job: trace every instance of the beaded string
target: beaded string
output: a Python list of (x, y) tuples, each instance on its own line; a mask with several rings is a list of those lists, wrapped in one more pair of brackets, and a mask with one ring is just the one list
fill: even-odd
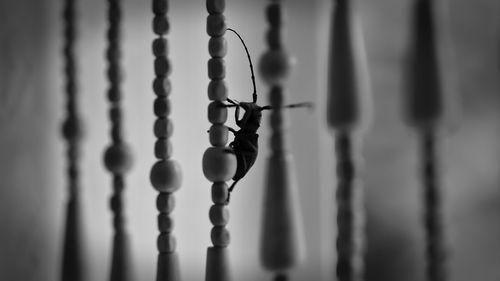
[(280, 1), (270, 1), (265, 10), (266, 16), (269, 26), (266, 37), (266, 41), (269, 49), (261, 58), (259, 68), (262, 79), (270, 86), (269, 97), (270, 104), (273, 109), (270, 113), (270, 127), (271, 131), (270, 144), (270, 154), (267, 165), (267, 178), (264, 197), (263, 222), (260, 251), (260, 258), (262, 266), (275, 274), (273, 280), (285, 281), (289, 279), (288, 272), (299, 263), (304, 256), (303, 249), (304, 245), (300, 217), (300, 207), (297, 203), (297, 183), (293, 169), (293, 159), (286, 143), (286, 116), (283, 110), (285, 95), (284, 84), (292, 69), (291, 56), (284, 50), (281, 38), (282, 28), (284, 24), (284, 12)]
[(208, 76), (210, 80), (207, 91), (210, 102), (208, 106), (208, 121), (212, 124), (209, 131), (209, 141), (212, 146), (207, 149), (203, 156), (203, 170), (205, 177), (213, 183), (211, 192), (213, 204), (209, 211), (209, 218), (213, 226), (211, 233), (212, 246), (207, 249), (205, 281), (229, 281), (233, 279), (229, 261), (229, 253), (228, 248), (230, 241), (230, 234), (226, 227), (229, 220), (229, 211), (226, 205), (226, 201), (228, 197), (228, 186), (225, 182), (232, 178), (236, 171), (236, 158), (227, 146), (228, 138), (228, 128), (225, 124), (228, 113), (227, 108), (221, 105), (228, 97), (226, 84), (224, 80), (225, 76), (225, 63), (224, 58), (227, 52), (227, 43), (224, 36), (227, 28), (225, 17), (223, 13), (225, 9), (225, 0), (206, 0), (206, 8), (208, 12), (206, 30), (210, 38), (208, 44), (208, 50), (211, 57), (208, 61)]
[(84, 280), (84, 275), (82, 245), (80, 234), (82, 233), (80, 217), (79, 180), (79, 166), (80, 144), (83, 134), (83, 130), (80, 118), (78, 112), (77, 98), (78, 94), (77, 81), (77, 73), (75, 55), (75, 42), (77, 37), (75, 23), (76, 19), (75, 10), (75, 0), (65, 0), (62, 14), (64, 26), (63, 36), (64, 44), (63, 49), (66, 105), (66, 118), (62, 126), (62, 134), (67, 144), (66, 159), (67, 157), (67, 171), (68, 197), (63, 250), (61, 280), (66, 281), (77, 281)]
[(172, 155), (173, 151), (170, 139), (173, 133), (173, 124), (170, 118), (171, 107), (169, 96), (171, 93), (171, 85), (169, 76), (171, 71), (171, 63), (168, 57), (168, 41), (165, 37), (169, 31), (169, 22), (167, 16), (169, 5), (168, 0), (152, 0), (152, 11), (154, 15), (152, 26), (154, 34), (158, 36), (153, 40), (152, 47), (152, 52), (155, 57), (154, 64), (154, 69), (155, 77), (153, 81), (153, 89), (156, 96), (153, 107), (154, 114), (157, 118), (154, 124), (154, 134), (157, 139), (155, 145), (154, 154), (157, 159), (156, 163), (152, 167), (150, 177), (151, 184), (159, 193), (157, 197), (156, 205), (158, 212), (158, 229), (160, 233), (157, 239), (158, 258), (156, 280), (161, 281), (167, 280), (172, 281), (177, 281), (181, 280), (180, 276), (179, 261), (178, 255), (176, 251), (176, 240), (172, 233), (173, 231), (173, 219), (171, 215), (175, 205), (173, 193), (180, 188), (182, 180), (181, 170), (178, 162), (172, 159)]
[(369, 121), (371, 105), (369, 98), (368, 74), (361, 31), (358, 24), (352, 1), (346, 0), (338, 0), (333, 2), (333, 10), (330, 43), (329, 74), (327, 120), (330, 127), (334, 130), (335, 147), (337, 164), (336, 168), (337, 182), (336, 198), (337, 206), (337, 258), (336, 273), (338, 281), (359, 281), (364, 280), (364, 251), (365, 243), (364, 224), (365, 212), (363, 206), (363, 187), (359, 178), (359, 164), (361, 159), (360, 142), (361, 134), (356, 134), (356, 130), (363, 129), (363, 125)]
[(438, 127), (444, 115), (442, 91), (439, 82), (439, 72), (435, 38), (432, 3), (428, 0), (416, 0), (414, 10), (414, 43), (411, 51), (412, 59), (410, 66), (409, 93), (407, 101), (407, 115), (410, 126), (414, 127), (420, 135), (421, 173), (423, 187), (424, 213), (424, 226), (426, 234), (427, 280), (432, 281), (447, 281), (446, 266), (446, 254), (445, 239), (442, 215), (442, 199), (438, 174), (438, 163), (437, 136)]
[(109, 87), (107, 93), (107, 97), (109, 104), (109, 117), (111, 125), (111, 144), (104, 153), (104, 162), (106, 169), (112, 174), (112, 183), (113, 193), (110, 199), (110, 208), (113, 214), (113, 242), (110, 281), (117, 281), (132, 280), (130, 261), (128, 234), (125, 229), (125, 218), (123, 210), (123, 196), (125, 185), (125, 174), (129, 171), (132, 166), (132, 156), (128, 145), (124, 142), (122, 130), (123, 116), (121, 105), (122, 93), (121, 88), (122, 70), (120, 64), (121, 55), (120, 42), (120, 33), (122, 12), (120, 0), (107, 0), (108, 8), (107, 12), (108, 20), (108, 25), (107, 36), (108, 44), (106, 55), (108, 65), (107, 72), (107, 76), (109, 83)]

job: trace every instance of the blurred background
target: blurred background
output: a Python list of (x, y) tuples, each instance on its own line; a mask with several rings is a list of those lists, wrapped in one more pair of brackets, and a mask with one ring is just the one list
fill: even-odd
[[(64, 175), (64, 144), (60, 136), (64, 99), (61, 53), (61, 0), (29, 1), (0, 0), (0, 280), (58, 280), (60, 271), (64, 214), (67, 192)], [(500, 130), (499, 71), (500, 3), (489, 0), (437, 2), (442, 60), (443, 83), (449, 95), (450, 117), (442, 141), (445, 219), (450, 256), (449, 268), (452, 281), (500, 280), (500, 192), (499, 188)], [(403, 121), (403, 74), (410, 27), (412, 0), (358, 0), (357, 7), (362, 21), (370, 70), (375, 113), (371, 129), (365, 134), (363, 179), (366, 187), (367, 233), (367, 280), (424, 280), (424, 242), (416, 135)], [(294, 71), (288, 82), (288, 102), (312, 101), (317, 105), (314, 111), (298, 110), (289, 113), (289, 141), (295, 158), (308, 257), (295, 271), (294, 280), (333, 280), (335, 259), (333, 144), (325, 122), (326, 64), (331, 0), (291, 1), (284, 2), (288, 15), (285, 38), (286, 48), (296, 59)], [(204, 280), (206, 246), (210, 246), (208, 210), (210, 205), (210, 185), (201, 172), (201, 157), (208, 145), (206, 109), (208, 105), (206, 63), (208, 59), (205, 1), (171, 1), (170, 10), (171, 31), (169, 35), (173, 86), (174, 156), (181, 164), (184, 176), (182, 188), (176, 193), (175, 228), (184, 280)], [(153, 67), (150, 1), (124, 0), (123, 46), (125, 131), (135, 157), (134, 170), (127, 176), (126, 209), (137, 280), (154, 280), (156, 263), (156, 192), (149, 184), (149, 171), (153, 162)], [(111, 214), (108, 208), (108, 199), (111, 193), (110, 178), (102, 164), (102, 151), (109, 144), (104, 53), (106, 22), (106, 1), (79, 1), (78, 46), (80, 110), (86, 125), (82, 171), (82, 205), (84, 217), (87, 258), (91, 280), (108, 279), (111, 257)], [(265, 280), (271, 277), (258, 264), (258, 248), (268, 129), (264, 125), (261, 131), (261, 150), (255, 166), (237, 186), (230, 205), (231, 259), (237, 280)], [(239, 31), (246, 41), (255, 64), (265, 49), (264, 34), (267, 27), (264, 17), (265, 1), (227, 1), (226, 16), (229, 26)], [(234, 36), (228, 34), (227, 79), (230, 97), (248, 101), (252, 91), (247, 59), (242, 47)], [(257, 87), (262, 101), (266, 100), (267, 89), (257, 76)]]

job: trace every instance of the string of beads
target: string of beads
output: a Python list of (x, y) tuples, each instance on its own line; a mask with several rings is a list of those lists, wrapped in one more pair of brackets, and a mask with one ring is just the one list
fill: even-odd
[(107, 0), (108, 8), (107, 12), (108, 20), (108, 25), (107, 36), (108, 44), (106, 52), (106, 58), (108, 63), (107, 74), (109, 85), (107, 92), (107, 97), (109, 104), (109, 118), (111, 125), (110, 135), (112, 143), (108, 147), (104, 153), (104, 162), (106, 169), (112, 174), (112, 183), (113, 193), (110, 199), (110, 208), (113, 214), (113, 225), (114, 233), (110, 280), (115, 281), (132, 280), (131, 272), (128, 241), (128, 237), (125, 228), (125, 222), (123, 196), (125, 185), (125, 174), (129, 171), (132, 166), (132, 156), (128, 145), (124, 142), (122, 130), (123, 118), (123, 114), (121, 106), (122, 93), (121, 89), (122, 71), (120, 64), (121, 54), (120, 42), (121, 40), (121, 23), (122, 13), (120, 0)]
[(180, 188), (182, 181), (182, 176), (181, 169), (177, 161), (172, 159), (172, 155), (173, 151), (170, 139), (173, 133), (173, 124), (170, 118), (171, 108), (171, 103), (169, 97), (171, 93), (171, 82), (169, 76), (171, 72), (171, 62), (169, 58), (168, 40), (165, 36), (168, 34), (170, 25), (167, 15), (169, 8), (169, 2), (166, 0), (152, 0), (152, 11), (154, 15), (152, 26), (153, 32), (158, 36), (153, 40), (152, 47), (152, 52), (155, 57), (154, 62), (154, 69), (155, 77), (153, 81), (153, 90), (156, 96), (153, 107), (154, 114), (157, 118), (154, 124), (154, 134), (157, 139), (154, 148), (154, 154), (158, 161), (152, 167), (150, 177), (151, 184), (159, 193), (157, 197), (156, 205), (158, 212), (158, 229), (160, 233), (157, 239), (158, 258), (156, 279), (159, 281), (167, 280), (176, 281), (180, 280), (180, 274), (178, 257), (176, 251), (176, 240), (173, 234), (173, 219), (171, 215), (175, 205), (175, 200), (173, 193)]
[(78, 94), (76, 61), (75, 54), (76, 29), (75, 0), (65, 0), (62, 14), (64, 25), (63, 35), (64, 39), (63, 51), (66, 105), (66, 118), (62, 125), (62, 134), (67, 146), (66, 150), (67, 168), (66, 175), (69, 194), (68, 195), (66, 225), (63, 252), (62, 276), (61, 280), (66, 281), (78, 281), (83, 280), (85, 271), (83, 268), (82, 242), (80, 238), (81, 228), (80, 230), (79, 203), (80, 175), (79, 171), (80, 145), (83, 135), (83, 130), (81, 120), (79, 116), (77, 98)]
[(207, 33), (210, 37), (208, 44), (208, 52), (211, 57), (208, 61), (208, 76), (210, 80), (207, 91), (210, 102), (208, 106), (208, 121), (212, 124), (209, 131), (209, 141), (212, 146), (205, 151), (202, 164), (205, 177), (213, 183), (211, 192), (213, 204), (209, 211), (209, 219), (213, 226), (210, 237), (213, 245), (207, 249), (206, 276), (206, 281), (228, 281), (233, 279), (229, 263), (228, 248), (230, 241), (230, 234), (226, 226), (229, 221), (229, 212), (226, 201), (229, 193), (226, 182), (232, 178), (236, 171), (236, 158), (233, 152), (226, 146), (228, 141), (228, 127), (224, 125), (227, 120), (228, 110), (222, 104), (228, 97), (226, 84), (224, 80), (226, 68), (224, 58), (227, 52), (227, 42), (224, 36), (227, 28), (226, 21), (224, 14), (225, 6), (225, 0), (206, 0), (206, 8), (209, 14), (207, 17), (206, 28)]

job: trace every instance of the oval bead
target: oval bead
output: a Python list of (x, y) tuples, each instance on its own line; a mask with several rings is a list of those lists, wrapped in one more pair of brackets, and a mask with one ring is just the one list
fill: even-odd
[(218, 37), (224, 35), (227, 28), (225, 18), (225, 16), (221, 14), (212, 14), (207, 16), (207, 24), (206, 26), (207, 30), (207, 34), (212, 37)]
[(170, 74), (171, 70), (171, 65), (170, 61), (167, 57), (163, 56), (159, 56), (155, 58), (154, 63), (154, 67), (155, 75), (158, 76), (166, 76)]
[(223, 80), (211, 80), (208, 86), (208, 98), (211, 100), (220, 101), (224, 101), (228, 98), (226, 82)]
[(172, 143), (167, 139), (159, 139), (155, 142), (154, 153), (156, 158), (161, 159), (167, 159), (171, 157), (173, 152), (173, 150)]
[(72, 117), (71, 115), (63, 122), (62, 129), (62, 134), (64, 138), (68, 141), (74, 141), (80, 139), (83, 135), (83, 128), (81, 120), (77, 117), (73, 115)]
[(161, 192), (173, 192), (179, 189), (180, 185), (181, 187), (182, 175), (181, 170), (179, 164), (173, 160), (169, 159), (167, 160), (161, 160), (155, 163), (151, 169), (150, 178), (151, 183), (153, 187), (157, 190)]
[(292, 61), (289, 55), (285, 51), (281, 50), (269, 50), (262, 56), (260, 61), (259, 70), (263, 80), (269, 85), (278, 85), (283, 83), (285, 79), (287, 79), (291, 71), (292, 65)]
[(161, 37), (153, 40), (152, 47), (152, 51), (155, 56), (166, 56), (168, 52), (168, 42), (165, 38), (161, 38)]
[(171, 105), (170, 100), (167, 99), (163, 97), (157, 97), (159, 98), (155, 99), (153, 108), (154, 114), (158, 117), (165, 117), (171, 114)]
[(232, 178), (235, 174), (237, 165), (236, 158), (233, 151), (229, 148), (225, 147), (209, 147), (205, 152), (203, 156), (202, 162), (203, 172), (207, 179), (213, 182), (221, 182), (226, 181)]
[(220, 58), (224, 57), (227, 53), (227, 42), (225, 38), (221, 36), (222, 37), (210, 37), (208, 46), (209, 54), (213, 57)]
[(173, 219), (166, 213), (160, 213), (157, 218), (158, 224), (158, 230), (161, 232), (170, 232), (173, 230), (174, 224)]
[(214, 182), (212, 186), (211, 192), (212, 200), (215, 204), (225, 204), (227, 200), (229, 192), (228, 189), (228, 185), (224, 182)]
[(107, 91), (107, 97), (108, 101), (113, 102), (117, 102), (121, 100), (122, 94), (120, 88), (116, 85), (112, 85)]
[(165, 192), (160, 192), (157, 197), (156, 202), (156, 206), (158, 211), (160, 212), (167, 213), (171, 213), (175, 207), (175, 198), (172, 194)]
[(209, 14), (215, 14), (219, 13), (220, 14), (224, 12), (225, 8), (225, 0), (207, 0), (206, 3), (206, 8)]
[(276, 107), (280, 107), (284, 105), (284, 91), (283, 87), (279, 86), (273, 86), (271, 89), (269, 96), (270, 105)]
[(109, 117), (111, 122), (114, 123), (121, 123), (123, 116), (121, 108), (117, 106), (112, 106), (109, 110)]
[(216, 226), (212, 228), (211, 233), (211, 240), (214, 246), (219, 247), (226, 247), (229, 245), (230, 241), (230, 234), (228, 230), (225, 227), (221, 226)]
[(157, 239), (157, 247), (159, 252), (162, 253), (171, 253), (175, 251), (176, 247), (176, 240), (174, 236), (169, 233), (160, 233), (160, 234)]
[(270, 28), (266, 33), (266, 41), (271, 50), (275, 50), (280, 49), (282, 46), (282, 41), (281, 30), (277, 28)]
[(169, 78), (165, 77), (156, 77), (153, 82), (153, 87), (154, 93), (158, 96), (165, 97), (171, 94), (171, 83)]
[(154, 14), (158, 15), (162, 15), (168, 12), (168, 1), (166, 0), (153, 0), (152, 5), (152, 10)]
[(222, 105), (224, 104), (218, 101), (214, 101), (209, 104), (207, 112), (208, 112), (208, 121), (213, 124), (222, 124), (226, 122), (227, 120), (228, 112), (227, 108)]
[(165, 35), (169, 30), (169, 22), (167, 18), (163, 16), (158, 15), (154, 17), (153, 22), (153, 30), (156, 35)]
[(210, 144), (214, 146), (225, 146), (228, 141), (228, 128), (225, 126), (221, 124), (215, 124), (210, 127), (209, 136)]
[(126, 144), (122, 143), (115, 143), (107, 148), (104, 154), (104, 162), (106, 169), (112, 173), (117, 174), (122, 174), (130, 170), (133, 161), (131, 153), (129, 148)]
[(158, 138), (169, 138), (173, 133), (173, 124), (169, 118), (157, 118), (154, 124), (154, 135)]
[(208, 60), (208, 77), (212, 80), (220, 80), (225, 78), (225, 63), (224, 59), (220, 58), (212, 58)]
[(216, 204), (217, 205), (212, 205), (209, 211), (209, 218), (211, 222), (214, 226), (226, 226), (229, 221), (229, 211), (226, 205)]
[(281, 4), (277, 3), (271, 3), (273, 4), (269, 4), (266, 8), (266, 18), (270, 25), (274, 27), (278, 27), (282, 25), (283, 23), (284, 15), (281, 8)]

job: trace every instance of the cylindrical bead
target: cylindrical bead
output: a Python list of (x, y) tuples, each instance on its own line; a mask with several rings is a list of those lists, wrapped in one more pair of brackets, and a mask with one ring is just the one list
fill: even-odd
[(228, 111), (224, 104), (218, 101), (214, 101), (209, 104), (207, 112), (208, 112), (208, 121), (213, 124), (222, 124), (226, 122), (228, 114)]
[(227, 200), (229, 192), (228, 189), (228, 185), (224, 182), (214, 182), (211, 189), (212, 201), (216, 204), (225, 204)]
[(162, 15), (167, 13), (168, 11), (168, 0), (153, 0), (152, 6), (152, 10), (154, 14), (158, 15)]
[(159, 139), (155, 142), (154, 153), (156, 158), (161, 159), (167, 159), (171, 157), (173, 152), (172, 143), (167, 139)]
[(156, 116), (161, 117), (165, 117), (171, 114), (171, 104), (169, 99), (158, 97), (159, 98), (155, 99), (153, 109)]
[(222, 37), (211, 37), (209, 40), (208, 48), (210, 56), (217, 58), (221, 58), (225, 56), (227, 53), (227, 42), (225, 38), (221, 36)]
[(208, 77), (212, 80), (220, 80), (225, 78), (225, 63), (224, 59), (220, 58), (210, 58), (208, 62)]
[(212, 14), (207, 16), (207, 34), (212, 37), (218, 37), (224, 35), (227, 28), (225, 20), (225, 16), (222, 14)]
[(280, 3), (273, 3), (269, 5), (268, 5), (266, 9), (266, 17), (268, 21), (272, 27), (279, 27), (283, 24), (284, 16)]
[(168, 138), (172, 135), (173, 131), (173, 124), (170, 118), (157, 118), (154, 124), (154, 133), (157, 138)]
[(154, 92), (157, 96), (164, 97), (168, 96), (170, 94), (171, 90), (171, 83), (169, 78), (165, 77), (156, 77), (153, 82), (153, 88)]
[(212, 205), (209, 211), (209, 216), (211, 223), (215, 226), (226, 226), (229, 220), (229, 211), (226, 205), (218, 204), (214, 205)]
[(211, 126), (209, 134), (210, 144), (214, 146), (225, 146), (228, 141), (228, 128), (225, 126), (221, 124), (215, 124)]
[(167, 213), (171, 213), (172, 211), (175, 207), (175, 198), (172, 194), (165, 192), (160, 192), (157, 197), (156, 202), (156, 206), (158, 211), (160, 212)]
[(164, 38), (159, 37), (159, 38), (154, 39), (152, 46), (152, 50), (154, 55), (157, 56), (166, 56), (168, 53), (168, 41)]
[(158, 35), (165, 35), (169, 30), (169, 22), (167, 18), (163, 16), (158, 16), (158, 15), (154, 17), (153, 22), (153, 32)]
[(152, 184), (155, 189), (161, 192), (173, 192), (180, 188), (182, 177), (180, 166), (175, 160), (167, 159), (169, 160), (160, 160), (154, 164), (151, 170), (150, 176), (150, 180)]
[(212, 228), (211, 233), (211, 240), (214, 246), (219, 247), (226, 247), (229, 245), (230, 241), (230, 234), (228, 230), (225, 227), (221, 226), (216, 226)]
[(266, 39), (267, 43), (270, 48), (270, 49), (275, 50), (280, 49), (282, 46), (282, 41), (281, 30), (277, 28), (270, 28), (266, 33)]
[(160, 234), (157, 239), (157, 247), (159, 252), (162, 253), (170, 253), (175, 251), (176, 245), (176, 240), (174, 236), (169, 233), (160, 233)]
[(228, 98), (226, 82), (223, 80), (211, 80), (208, 86), (208, 98), (213, 101), (224, 101)]
[(158, 56), (154, 61), (154, 67), (155, 75), (158, 76), (166, 76), (170, 74), (171, 70), (171, 64), (168, 58), (164, 56)]
[(236, 157), (234, 153), (230, 148), (224, 147), (209, 147), (205, 152), (203, 156), (202, 165), (204, 174), (207, 179), (213, 182), (219, 182), (226, 181), (230, 179), (235, 175), (237, 162), (236, 161)]
[(159, 213), (158, 216), (158, 230), (161, 232), (171, 232), (173, 229), (174, 223), (172, 217), (167, 213)]
[(225, 0), (207, 0), (206, 3), (206, 8), (209, 14), (221, 14), (224, 12), (225, 8)]

